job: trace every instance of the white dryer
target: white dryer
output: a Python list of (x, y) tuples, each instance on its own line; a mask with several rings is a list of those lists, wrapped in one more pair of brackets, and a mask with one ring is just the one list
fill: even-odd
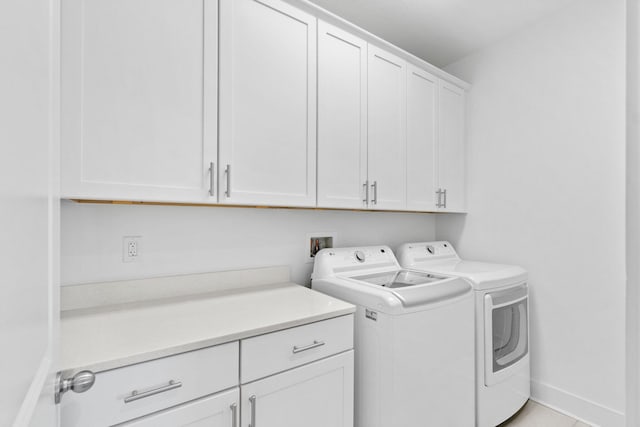
[(402, 269), (390, 249), (384, 246), (354, 248), (325, 249), (316, 254), (311, 288), (357, 305), (355, 328), (355, 426), (360, 427), (411, 427), (415, 426), (466, 427), (474, 425), (474, 360), (473, 293), (468, 281), (455, 277)]
[(436, 274), (452, 275), (467, 279), (473, 285), (475, 296), (476, 344), (476, 426), (481, 427), (494, 427), (512, 416), (526, 403), (530, 395), (529, 334), (527, 271), (516, 266), (461, 260), (452, 245), (444, 240), (436, 242), (410, 243), (402, 245), (397, 251), (398, 259), (402, 266)]

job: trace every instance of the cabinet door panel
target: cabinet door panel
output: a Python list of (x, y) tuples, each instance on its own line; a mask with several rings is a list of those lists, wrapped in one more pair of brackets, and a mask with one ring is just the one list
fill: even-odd
[[(121, 424), (122, 427), (233, 427), (237, 427), (239, 420), (239, 388), (220, 393), (144, 417), (140, 419)], [(232, 405), (235, 405), (236, 417), (234, 422)]]
[[(255, 425), (261, 427), (353, 427), (353, 350), (347, 352), (245, 385), (241, 386), (242, 426)], [(250, 398), (254, 396), (253, 404)]]
[(366, 101), (367, 95), (367, 45), (365, 41), (323, 22), (319, 22), (318, 31), (318, 206), (325, 207), (360, 208), (366, 207), (366, 190), (365, 186), (367, 171), (366, 145), (367, 141)]
[(68, 0), (63, 3), (62, 17), (64, 29), (62, 43), (63, 84), (62, 103), (62, 192), (64, 197), (174, 201), (212, 201), (209, 195), (209, 162), (216, 162), (217, 148), (217, 2), (208, 0)]
[(446, 190), (446, 208), (440, 209), (446, 211), (461, 212), (465, 210), (465, 91), (450, 84), (441, 81), (439, 93), (439, 123), (438, 164), (439, 182), (438, 187)]
[(434, 76), (409, 64), (407, 78), (407, 209), (411, 210), (428, 211), (436, 210), (436, 176), (437, 104), (438, 79)]
[(369, 45), (368, 50), (368, 167), (369, 183), (377, 186), (373, 192), (371, 209), (405, 209), (406, 205), (406, 95), (406, 62), (386, 52)]
[(316, 18), (277, 0), (221, 0), (220, 115), (220, 162), (222, 167), (230, 166), (230, 171), (222, 183), (224, 190), (229, 189), (231, 194), (221, 195), (223, 203), (305, 206), (315, 206), (316, 123)]

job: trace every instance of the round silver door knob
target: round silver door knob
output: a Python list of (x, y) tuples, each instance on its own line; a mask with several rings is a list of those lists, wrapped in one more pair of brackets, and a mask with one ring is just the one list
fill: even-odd
[(95, 374), (87, 370), (76, 373), (72, 378), (63, 378), (60, 372), (57, 374), (55, 388), (55, 404), (59, 403), (63, 394), (70, 390), (76, 393), (83, 393), (90, 389), (95, 384)]
[(71, 390), (77, 393), (82, 393), (90, 389), (94, 385), (95, 381), (95, 375), (93, 372), (86, 370), (77, 373), (72, 377), (70, 386)]

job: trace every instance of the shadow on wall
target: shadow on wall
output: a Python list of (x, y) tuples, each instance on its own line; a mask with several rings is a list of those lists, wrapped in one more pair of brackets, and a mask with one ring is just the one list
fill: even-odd
[(464, 232), (466, 224), (467, 216), (466, 214), (448, 214), (444, 215), (438, 215), (436, 222), (436, 240), (447, 240), (457, 249), (459, 245), (460, 239)]

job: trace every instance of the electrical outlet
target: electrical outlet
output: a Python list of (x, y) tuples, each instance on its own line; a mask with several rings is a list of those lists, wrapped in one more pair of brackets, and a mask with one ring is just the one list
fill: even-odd
[(140, 244), (142, 237), (140, 236), (123, 236), (123, 262), (127, 263), (130, 262), (135, 262), (139, 260), (141, 254), (140, 251)]

